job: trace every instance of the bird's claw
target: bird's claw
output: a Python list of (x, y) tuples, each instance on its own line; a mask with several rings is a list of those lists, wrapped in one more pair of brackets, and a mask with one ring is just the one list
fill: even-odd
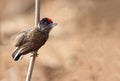
[(35, 54), (36, 57), (40, 54), (36, 53), (32, 53), (31, 57), (33, 57)]

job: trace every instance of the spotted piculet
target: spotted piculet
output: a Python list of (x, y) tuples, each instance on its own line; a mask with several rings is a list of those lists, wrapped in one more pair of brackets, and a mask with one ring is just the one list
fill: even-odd
[(47, 40), (48, 39), (50, 30), (56, 25), (56, 23), (52, 23), (54, 22), (49, 18), (43, 18), (40, 22), (39, 20), (38, 27), (36, 27), (30, 30), (22, 32), (19, 36), (15, 45), (16, 48), (12, 55), (12, 56), (15, 61), (19, 60), (22, 56), (32, 52), (38, 53), (37, 52), (41, 46), (43, 46)]

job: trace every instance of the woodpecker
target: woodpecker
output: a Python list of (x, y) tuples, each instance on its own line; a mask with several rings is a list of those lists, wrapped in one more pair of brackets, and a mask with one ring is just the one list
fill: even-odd
[(38, 26), (30, 30), (22, 32), (21, 35), (20, 34), (15, 45), (16, 48), (13, 53), (12, 56), (14, 60), (14, 61), (18, 61), (19, 60), (25, 55), (29, 53), (37, 53), (37, 52), (45, 43), (48, 39), (50, 30), (55, 26), (58, 24), (54, 23), (53, 22), (50, 18), (44, 17), (46, 18), (44, 18), (38, 22)]

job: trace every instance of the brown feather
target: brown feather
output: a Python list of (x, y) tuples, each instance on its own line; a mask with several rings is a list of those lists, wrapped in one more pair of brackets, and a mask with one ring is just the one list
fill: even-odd
[(25, 35), (20, 38), (18, 43), (20, 43), (15, 46), (22, 48), (21, 54), (26, 54), (30, 52), (38, 50), (42, 45), (44, 45), (48, 38), (48, 32), (43, 32), (38, 30), (38, 28), (35, 28), (31, 30), (26, 33)]

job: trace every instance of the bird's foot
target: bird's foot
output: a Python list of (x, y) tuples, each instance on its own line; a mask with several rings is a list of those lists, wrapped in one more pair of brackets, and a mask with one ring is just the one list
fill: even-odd
[(32, 58), (35, 54), (36, 58), (39, 54), (35, 52), (33, 52), (31, 56)]

